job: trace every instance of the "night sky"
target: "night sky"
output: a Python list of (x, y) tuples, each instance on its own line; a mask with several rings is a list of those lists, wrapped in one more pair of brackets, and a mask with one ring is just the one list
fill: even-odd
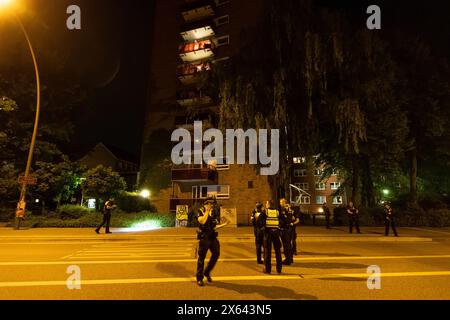
[[(86, 104), (82, 106), (74, 120), (76, 128), (72, 143), (77, 147), (103, 142), (118, 147), (139, 156), (144, 115), (148, 92), (148, 82), (153, 4), (150, 0), (26, 0), (28, 11), (22, 18), (37, 48), (44, 46), (57, 51), (66, 58), (67, 65), (63, 74), (68, 76), (75, 75), (90, 91), (90, 97)], [(80, 6), (82, 13), (82, 30), (69, 31), (66, 27), (66, 8), (73, 4)]]

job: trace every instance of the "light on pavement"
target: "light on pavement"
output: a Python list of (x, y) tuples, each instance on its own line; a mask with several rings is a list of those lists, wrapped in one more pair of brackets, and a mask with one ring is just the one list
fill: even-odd
[(131, 227), (127, 228), (122, 228), (117, 231), (121, 232), (137, 232), (150, 231), (154, 230), (161, 229), (161, 225), (160, 221), (156, 220), (146, 220), (148, 221), (139, 222), (132, 225)]

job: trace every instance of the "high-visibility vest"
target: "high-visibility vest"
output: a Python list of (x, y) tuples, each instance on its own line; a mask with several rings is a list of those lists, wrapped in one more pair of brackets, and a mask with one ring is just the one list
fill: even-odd
[(272, 209), (268, 209), (267, 212), (266, 223), (266, 227), (269, 228), (278, 228), (279, 226), (279, 214), (278, 210)]

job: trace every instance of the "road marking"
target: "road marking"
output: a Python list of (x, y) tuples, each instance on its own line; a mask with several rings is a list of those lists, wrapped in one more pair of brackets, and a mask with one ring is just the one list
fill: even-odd
[(149, 258), (147, 259), (156, 258), (194, 258), (194, 244), (183, 244), (183, 246), (166, 244), (168, 245), (148, 246), (137, 245), (133, 243), (131, 244), (111, 244), (97, 245), (78, 251), (73, 254), (63, 257), (64, 260), (84, 260), (107, 259), (117, 259), (121, 258), (125, 259), (138, 258)]
[(450, 235), (450, 232), (434, 230), (423, 228), (417, 228), (411, 227), (407, 227), (407, 229), (409, 229), (419, 231), (425, 231), (435, 233)]
[[(197, 262), (197, 259), (154, 259), (150, 260), (103, 260), (81, 261), (60, 261), (14, 262), (0, 262), (0, 266), (27, 266), (58, 265), (62, 265), (77, 264), (81, 265), (96, 264), (139, 264), (162, 263), (180, 263)], [(307, 261), (336, 261), (359, 260), (370, 260), (411, 259), (446, 259), (450, 258), (450, 255), (424, 255), (420, 256), (355, 256), (341, 257), (343, 256), (335, 257), (331, 256), (309, 257), (295, 257), (295, 262), (299, 263)], [(238, 262), (255, 261), (255, 257), (251, 258), (223, 258), (219, 259), (219, 262)]]
[[(349, 274), (336, 274), (314, 275), (269, 275), (247, 276), (220, 276), (214, 277), (215, 281), (263, 281), (286, 280), (301, 280), (316, 279), (339, 278), (362, 278), (366, 279), (369, 275), (366, 273), (351, 273)], [(152, 278), (130, 279), (115, 279), (93, 280), (81, 280), (81, 286), (97, 285), (138, 284), (170, 283), (195, 282), (196, 277), (184, 277), (182, 278)], [(63, 281), (37, 281), (15, 282), (0, 282), (0, 288), (21, 287), (63, 286), (67, 286), (67, 280)], [(440, 276), (450, 276), (450, 271), (443, 271), (417, 272), (404, 272), (382, 273), (381, 278), (392, 277), (417, 277)]]

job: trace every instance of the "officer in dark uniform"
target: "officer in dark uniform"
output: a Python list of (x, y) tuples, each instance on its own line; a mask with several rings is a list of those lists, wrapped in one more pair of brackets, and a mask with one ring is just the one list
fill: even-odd
[(113, 210), (117, 208), (117, 206), (115, 203), (113, 198), (109, 199), (111, 200), (106, 201), (103, 208), (103, 220), (99, 227), (94, 231), (98, 234), (99, 234), (99, 230), (104, 226), (106, 227), (105, 233), (108, 234), (112, 233), (109, 228), (110, 228), (110, 222)]
[(263, 264), (262, 255), (262, 251), (264, 244), (264, 225), (265, 221), (263, 219), (262, 215), (264, 210), (263, 209), (263, 204), (261, 203), (257, 203), (255, 209), (253, 210), (251, 218), (254, 229), (255, 240), (256, 250), (257, 263), (259, 264)]
[(281, 216), (278, 210), (274, 208), (274, 204), (272, 200), (266, 201), (266, 209), (262, 215), (264, 223), (264, 267), (263, 272), (269, 274), (271, 273), (271, 250), (273, 245), (275, 251), (276, 261), (276, 268), (278, 273), (281, 273), (282, 269), (281, 245), (280, 236), (280, 220)]
[(293, 263), (293, 250), (292, 246), (293, 238), (293, 233), (295, 217), (293, 216), (293, 212), (288, 205), (286, 199), (282, 198), (280, 201), (280, 218), (281, 236), (285, 258), (283, 262), (284, 265), (289, 265)]
[(297, 228), (298, 224), (299, 226), (300, 220), (298, 211), (295, 210), (288, 204), (289, 209), (292, 214), (291, 218), (292, 228), (292, 237), (291, 235), (292, 243), (292, 251), (293, 255), (297, 255), (298, 254), (297, 249), (297, 231), (296, 233)]
[(359, 211), (354, 205), (352, 201), (350, 201), (347, 207), (347, 213), (349, 221), (349, 233), (352, 233), (353, 231), (353, 226), (355, 226), (358, 234), (361, 234), (359, 227)]
[(398, 233), (397, 232), (392, 208), (389, 202), (386, 202), (384, 205), (385, 219), (385, 236), (388, 236), (389, 234), (389, 228), (391, 224), (392, 228), (392, 229), (394, 233), (395, 237), (398, 237)]
[[(206, 277), (208, 282), (211, 283), (212, 281), (210, 274), (219, 259), (220, 253), (220, 244), (217, 238), (218, 236), (216, 229), (226, 225), (219, 225), (220, 221), (220, 218), (217, 214), (217, 210), (214, 210), (214, 199), (207, 199), (205, 202), (203, 207), (199, 209), (197, 219), (199, 223), (198, 239), (199, 241), (198, 255), (197, 272), (196, 277), (198, 286), (204, 286), (203, 278)], [(208, 250), (211, 251), (212, 255), (205, 270), (204, 263)]]
[(328, 207), (326, 202), (324, 202), (322, 207), (324, 215), (325, 215), (326, 223), (326, 229), (331, 229), (330, 225), (330, 221), (331, 213), (329, 207)]

